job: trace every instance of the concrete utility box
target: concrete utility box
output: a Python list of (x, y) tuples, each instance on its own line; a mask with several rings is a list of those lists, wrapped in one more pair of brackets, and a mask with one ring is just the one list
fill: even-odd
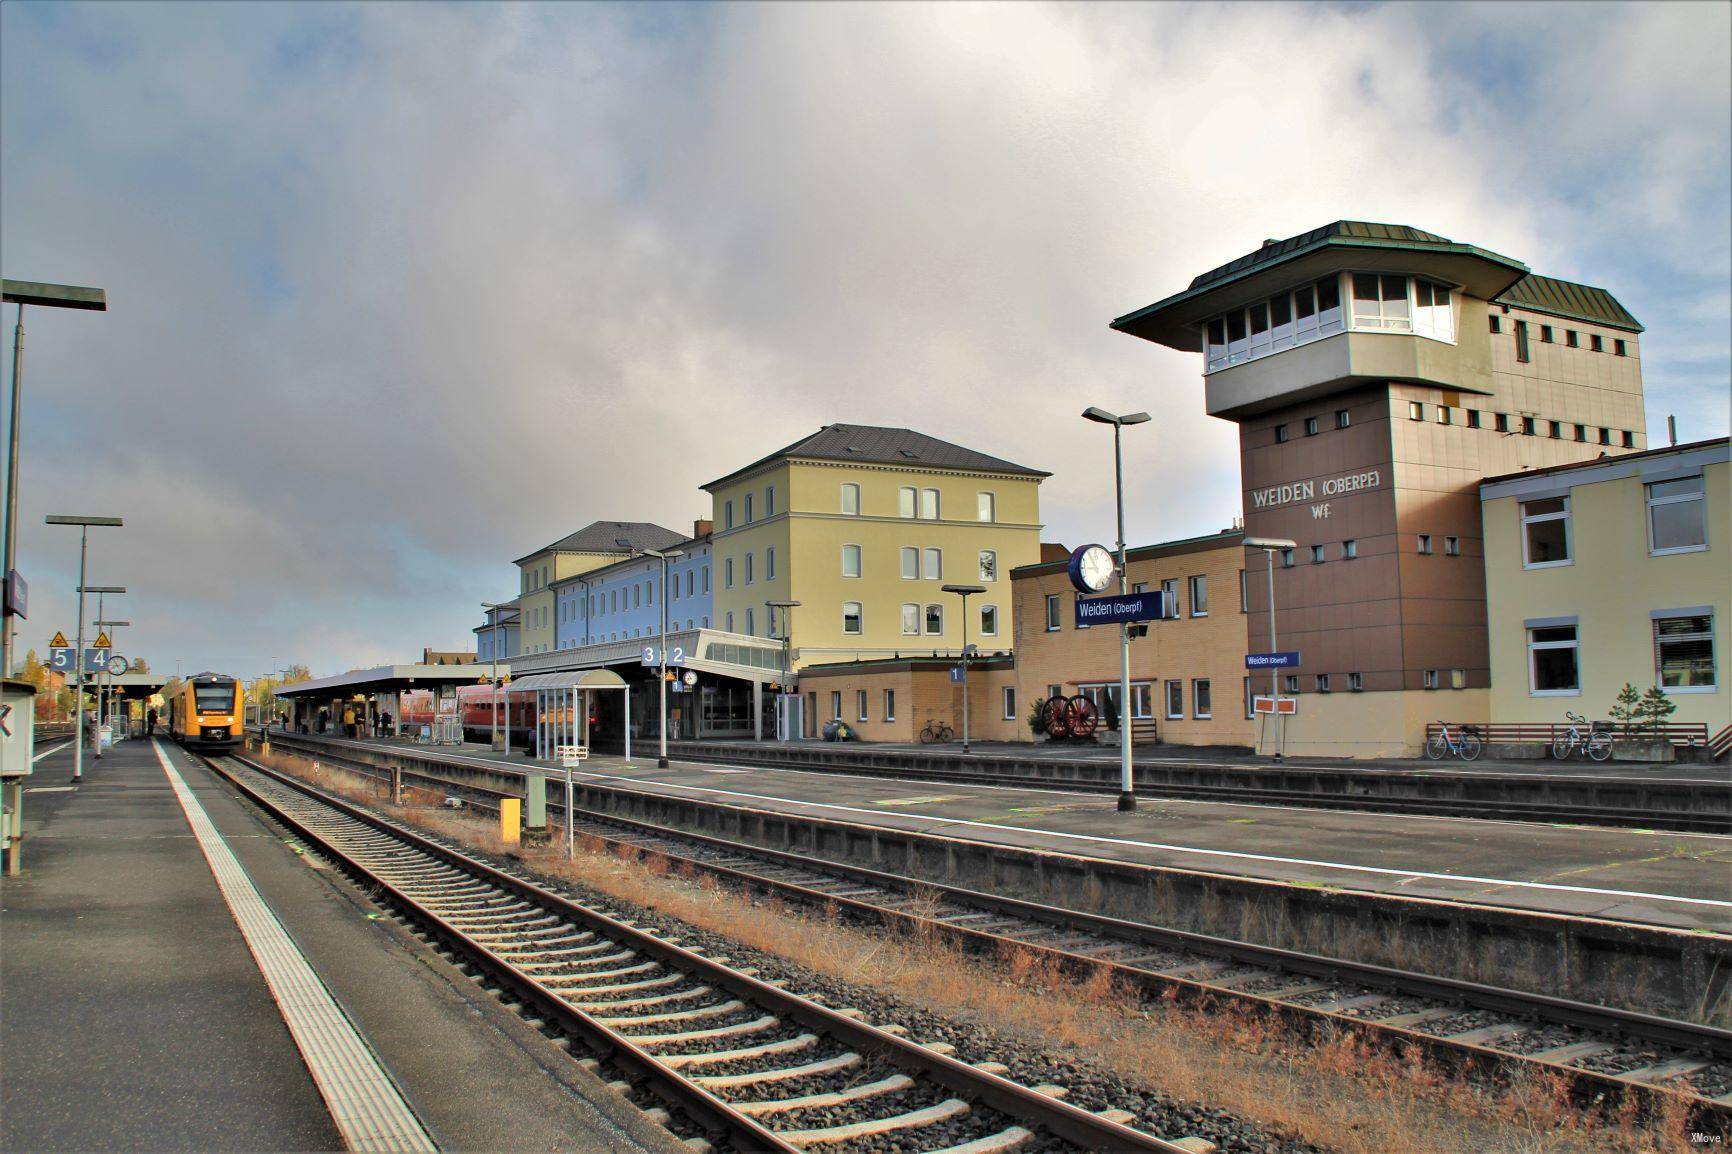
[(6, 679), (0, 682), (0, 798), (3, 802), (3, 812), (0, 816), (0, 851), (7, 875), (16, 875), (21, 867), (22, 813), (25, 781), (32, 772), (34, 756), (34, 732), (35, 686), (22, 680)]

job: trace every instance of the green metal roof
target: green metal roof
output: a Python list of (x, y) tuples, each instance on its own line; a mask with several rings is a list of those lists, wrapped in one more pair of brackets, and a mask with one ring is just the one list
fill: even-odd
[(1534, 274), (1530, 274), (1497, 298), (1498, 303), (1639, 333), (1645, 328), (1606, 290)]
[(1347, 243), (1370, 247), (1420, 248), (1433, 247), (1458, 250), (1467, 246), (1457, 246), (1447, 238), (1408, 226), (1343, 220), (1282, 240), (1268, 240), (1256, 251), (1197, 276), (1190, 284), (1188, 292), (1236, 278), (1242, 274), (1330, 242)]

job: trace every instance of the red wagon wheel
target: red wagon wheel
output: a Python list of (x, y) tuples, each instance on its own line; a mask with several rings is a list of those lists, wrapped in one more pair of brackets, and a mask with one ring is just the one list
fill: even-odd
[(1063, 696), (1054, 696), (1046, 701), (1043, 706), (1043, 724), (1050, 737), (1063, 737), (1069, 733), (1068, 723), (1069, 703)]
[(1068, 700), (1068, 726), (1070, 735), (1078, 738), (1092, 736), (1098, 727), (1099, 721), (1098, 711), (1094, 703), (1086, 697), (1079, 695)]

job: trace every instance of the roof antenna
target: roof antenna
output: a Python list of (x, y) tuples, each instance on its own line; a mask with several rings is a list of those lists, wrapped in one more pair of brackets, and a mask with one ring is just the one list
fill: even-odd
[(1675, 415), (1669, 414), (1667, 419), (1669, 442), (1670, 446), (1676, 446), (1677, 442), (1677, 431)]

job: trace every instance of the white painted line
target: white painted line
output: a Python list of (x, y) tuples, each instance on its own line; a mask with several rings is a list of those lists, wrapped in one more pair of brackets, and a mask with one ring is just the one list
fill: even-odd
[(152, 746), (243, 937), (349, 1150), (366, 1152), (437, 1151), (436, 1146), (381, 1064), (263, 899), (158, 741), (151, 739)]
[(602, 781), (613, 781), (638, 787), (655, 784), (669, 790), (685, 790), (862, 815), (905, 818), (909, 820), (988, 830), (999, 830), (1060, 839), (1212, 857), (1286, 865), (1295, 865), (1407, 879), (1442, 881), (1672, 903), (1732, 909), (1732, 901), (1696, 898), (1644, 892), (1398, 869), (1319, 860), (1196, 847), (1074, 833), (875, 808), (866, 808), (792, 799), (719, 788), (650, 781), (640, 778), (576, 771), (576, 776)]
[(50, 755), (59, 751), (70, 747), (72, 743), (69, 741), (62, 744), (35, 754), (32, 759), (32, 764)]

